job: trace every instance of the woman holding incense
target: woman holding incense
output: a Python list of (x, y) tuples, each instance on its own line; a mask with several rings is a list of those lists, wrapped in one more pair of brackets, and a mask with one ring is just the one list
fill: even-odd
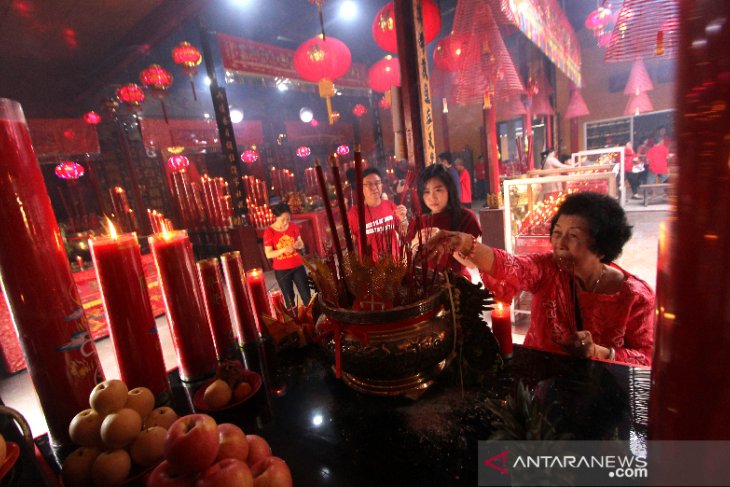
[(653, 346), (655, 296), (648, 284), (614, 263), (632, 234), (622, 207), (612, 197), (589, 192), (579, 192), (567, 197), (551, 221), (550, 236), (553, 251), (516, 256), (479, 243), (470, 235), (462, 232), (442, 231), (426, 244), (426, 250), (435, 256), (447, 252), (459, 252), (476, 264), (487, 287), (492, 290), (499, 301), (509, 301), (520, 291), (532, 292), (531, 323), (524, 341), (524, 345), (555, 352), (565, 352), (581, 357), (611, 360), (640, 365), (651, 365)]
[[(423, 214), (420, 218), (420, 222), (410, 225), (409, 232), (407, 239), (414, 248), (436, 234), (439, 229), (444, 230), (464, 232), (481, 242), (481, 229), (473, 213), (462, 207), (454, 181), (447, 169), (442, 164), (431, 164), (420, 173), (418, 183), (418, 193), (421, 203)], [(470, 278), (467, 268), (475, 268), (473, 263), (454, 252), (449, 259), (450, 266), (456, 273)]]
[(297, 250), (304, 249), (304, 243), (301, 237), (299, 227), (291, 221), (291, 211), (287, 203), (280, 203), (271, 208), (276, 218), (272, 225), (266, 228), (263, 235), (264, 248), (266, 257), (273, 260), (273, 267), (277, 282), (284, 296), (287, 308), (292, 308), (295, 304), (294, 287), (295, 283), (303, 303), (308, 304), (311, 299), (311, 295), (305, 267), (301, 256)]

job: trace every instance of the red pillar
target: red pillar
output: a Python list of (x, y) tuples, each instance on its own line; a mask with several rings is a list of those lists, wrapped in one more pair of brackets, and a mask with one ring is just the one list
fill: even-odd
[[(727, 47), (730, 43), (730, 30), (725, 28), (710, 30), (717, 20), (730, 17), (730, 3), (719, 0), (687, 0), (680, 3), (680, 27), (676, 121), (678, 173), (670, 178), (677, 195), (671, 199), (673, 209), (664, 239), (660, 238), (660, 252), (657, 276), (657, 319), (649, 413), (649, 440), (730, 440), (730, 421), (726, 418), (730, 405), (730, 332), (730, 318), (726, 308), (730, 298), (730, 244), (730, 180), (728, 176), (728, 151), (727, 128), (730, 124), (730, 111), (716, 100), (730, 99), (730, 83), (727, 79)], [(718, 451), (699, 457), (692, 469), (699, 472), (722, 471), (728, 456)], [(678, 458), (661, 459), (662, 465), (684, 465)], [(701, 50), (692, 45), (698, 39), (705, 39), (706, 43)]]
[(491, 106), (483, 109), (483, 124), (485, 132), (485, 137), (487, 142), (486, 161), (488, 166), (489, 184), (489, 193), (496, 193), (500, 191), (499, 178), (499, 166), (498, 147), (496, 133), (496, 121), (494, 109)]

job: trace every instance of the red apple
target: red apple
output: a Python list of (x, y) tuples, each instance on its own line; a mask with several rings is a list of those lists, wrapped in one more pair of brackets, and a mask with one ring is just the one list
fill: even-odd
[(290, 470), (285, 461), (278, 457), (271, 456), (260, 461), (253, 466), (251, 471), (254, 476), (253, 487), (292, 487), (293, 482)]
[(227, 458), (216, 463), (209, 467), (200, 474), (195, 484), (195, 487), (253, 487), (253, 479), (252, 474), (247, 464), (240, 460), (232, 458)]
[(192, 414), (180, 418), (172, 424), (168, 430), (164, 449), (166, 458), (174, 470), (182, 474), (188, 474), (202, 471), (211, 465), (215, 460), (219, 449), (217, 424), (213, 418), (204, 414)]
[(263, 438), (257, 435), (247, 435), (246, 437), (249, 447), (248, 459), (246, 460), (249, 466), (253, 466), (260, 461), (272, 455), (272, 451), (267, 441)]
[(146, 485), (148, 487), (191, 487), (195, 484), (196, 475), (181, 475), (174, 471), (169, 462), (163, 461), (151, 472), (147, 480)]
[(216, 462), (227, 458), (234, 458), (245, 462), (249, 454), (249, 446), (245, 433), (237, 426), (230, 423), (218, 424), (219, 447)]

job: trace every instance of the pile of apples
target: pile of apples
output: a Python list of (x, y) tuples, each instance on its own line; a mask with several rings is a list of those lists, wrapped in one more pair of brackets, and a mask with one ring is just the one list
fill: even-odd
[(141, 471), (162, 461), (167, 430), (179, 417), (170, 407), (161, 407), (154, 409), (155, 399), (151, 391), (143, 386), (129, 390), (126, 384), (119, 380), (109, 380), (98, 384), (92, 389), (89, 399), (90, 408), (82, 411), (73, 418), (69, 426), (69, 434), (72, 441), (80, 446), (67, 457), (62, 466), (62, 477), (65, 487), (84, 487), (92, 485), (98, 487), (115, 486), (127, 479), (133, 471)]
[(282, 459), (272, 456), (272, 451), (265, 439), (256, 435), (246, 435), (238, 426), (228, 423), (218, 425), (212, 417), (204, 414), (193, 414), (179, 418), (169, 427), (164, 444), (164, 452), (165, 460), (157, 466), (147, 479), (147, 487), (292, 487), (292, 478), (288, 466)]

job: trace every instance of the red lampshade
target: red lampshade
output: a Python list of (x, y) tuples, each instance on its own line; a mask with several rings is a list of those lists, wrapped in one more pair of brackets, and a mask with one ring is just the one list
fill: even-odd
[(650, 112), (654, 110), (653, 106), (646, 92), (642, 92), (637, 95), (630, 95), (629, 100), (625, 108), (624, 113), (626, 115), (638, 115), (642, 113)]
[(532, 97), (531, 111), (533, 115), (545, 115), (549, 116), (554, 114), (554, 110), (549, 101), (547, 94), (543, 91), (539, 91), (536, 95)]
[[(381, 9), (376, 15), (372, 27), (373, 36), (376, 44), (386, 51), (396, 53), (398, 53), (396, 29), (394, 15), (394, 2), (390, 2)], [(422, 7), (424, 30), (425, 42), (429, 43), (438, 35), (441, 29), (441, 17), (437, 4), (432, 0), (422, 0)]]
[(436, 45), (433, 56), (435, 65), (444, 72), (454, 72), (460, 67), (465, 57), (461, 55), (465, 52), (465, 36), (452, 33), (441, 39)]
[(631, 95), (636, 95), (643, 92), (653, 90), (653, 84), (643, 61), (641, 59), (634, 61), (627, 83), (624, 90), (624, 94)]
[(96, 125), (100, 123), (101, 121), (101, 116), (95, 112), (93, 111), (89, 111), (83, 117), (85, 122), (90, 125)]
[(305, 146), (300, 146), (296, 151), (296, 155), (301, 158), (303, 158), (307, 157), (311, 154), (311, 150), (309, 147)]
[(574, 89), (571, 94), (570, 100), (566, 109), (564, 117), (567, 119), (575, 118), (586, 115), (591, 114), (585, 102), (579, 89)]
[(367, 113), (367, 109), (364, 105), (360, 104), (357, 104), (353, 109), (353, 113), (356, 117), (360, 117)]
[(252, 149), (247, 149), (249, 150), (244, 151), (241, 156), (241, 160), (246, 163), (251, 164), (258, 160), (259, 156), (258, 152), (257, 151)]
[(144, 90), (139, 85), (132, 83), (130, 83), (119, 88), (116, 93), (119, 100), (124, 103), (132, 107), (137, 107), (141, 105), (145, 98)]
[(85, 173), (83, 166), (73, 161), (68, 160), (60, 163), (55, 167), (54, 171), (57, 177), (64, 179), (75, 180), (83, 176)]
[(159, 65), (154, 64), (140, 72), (140, 80), (143, 85), (155, 94), (159, 96), (165, 93), (173, 83), (173, 75)]
[(187, 74), (195, 74), (197, 71), (197, 66), (201, 65), (202, 56), (199, 50), (188, 42), (183, 41), (172, 50), (172, 57), (175, 63), (183, 67), (183, 71)]
[(345, 156), (349, 154), (350, 150), (349, 146), (343, 144), (343, 145), (338, 146), (336, 149), (337, 154), (341, 156)]
[(189, 162), (188, 158), (181, 154), (174, 154), (167, 159), (167, 164), (170, 169), (174, 171), (179, 171), (189, 166)]
[(318, 82), (322, 80), (334, 81), (347, 73), (351, 65), (351, 54), (349, 48), (341, 41), (328, 35), (324, 40), (318, 37), (307, 40), (298, 47), (294, 54), (293, 63), (296, 70), (303, 79), (312, 82)]
[(382, 93), (386, 92), (393, 86), (400, 86), (401, 81), (400, 70), (400, 66), (397, 58), (389, 55), (373, 64), (368, 71), (368, 86), (374, 91)]

